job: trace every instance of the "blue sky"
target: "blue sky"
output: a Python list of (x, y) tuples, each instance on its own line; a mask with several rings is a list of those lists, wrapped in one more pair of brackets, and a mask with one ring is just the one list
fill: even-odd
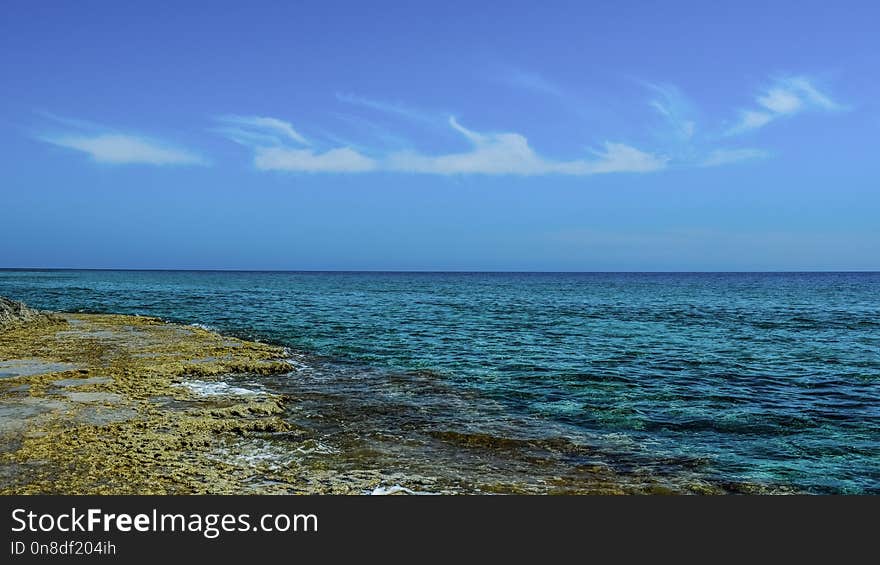
[(880, 269), (880, 40), (876, 31), (880, 10), (871, 3), (783, 2), (553, 2), (325, 3), (180, 3), (162, 8), (148, 2), (5, 2), (0, 27), (0, 199), (6, 212), (0, 225), (0, 267), (496, 270), (747, 270)]

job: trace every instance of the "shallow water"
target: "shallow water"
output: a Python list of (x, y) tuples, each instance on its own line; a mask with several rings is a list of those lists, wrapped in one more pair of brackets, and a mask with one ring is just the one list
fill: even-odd
[(432, 476), (431, 488), (472, 490), (563, 489), (611, 472), (638, 482), (649, 476), (672, 482), (680, 478), (724, 484), (749, 482), (816, 492), (880, 492), (880, 273), (762, 274), (215, 273), (201, 272), (0, 271), (0, 294), (40, 308), (153, 315), (179, 322), (205, 324), (224, 333), (282, 344), (290, 348), (300, 370), (260, 384), (292, 395), (288, 417), (330, 451), (309, 455), (311, 463), (344, 471), (379, 467), (406, 476)]

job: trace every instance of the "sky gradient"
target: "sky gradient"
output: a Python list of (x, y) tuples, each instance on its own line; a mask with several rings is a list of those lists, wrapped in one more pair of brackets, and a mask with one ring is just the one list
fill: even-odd
[(494, 3), (396, 3), (198, 4), (5, 2), (0, 28), (0, 168), (0, 199), (6, 212), (0, 225), (0, 267), (111, 268), (652, 271), (695, 270), (880, 270), (880, 79), (879, 9), (873, 3), (779, 2), (748, 3), (648, 2)]

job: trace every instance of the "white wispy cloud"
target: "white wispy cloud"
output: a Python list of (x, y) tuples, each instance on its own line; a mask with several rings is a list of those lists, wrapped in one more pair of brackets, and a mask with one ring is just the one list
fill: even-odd
[[(723, 133), (718, 122), (706, 123), (695, 105), (675, 85), (638, 81), (652, 93), (647, 102), (660, 119), (646, 131), (654, 137), (653, 150), (647, 151), (626, 143), (606, 141), (581, 158), (559, 159), (546, 156), (536, 151), (523, 134), (515, 132), (483, 132), (466, 128), (453, 117), (445, 119), (445, 127), (464, 138), (470, 147), (465, 150), (441, 153), (419, 151), (388, 132), (384, 126), (358, 116), (336, 114), (338, 118), (368, 132), (376, 140), (388, 135), (395, 142), (368, 146), (346, 143), (344, 139), (326, 131), (314, 144), (298, 133), (290, 123), (277, 118), (234, 115), (221, 117), (224, 135), (253, 149), (255, 167), (260, 170), (324, 173), (334, 172), (361, 173), (377, 171), (437, 175), (565, 175), (582, 176), (612, 173), (648, 173), (671, 167), (713, 167), (768, 158), (771, 154), (766, 149), (718, 147), (718, 141), (728, 135), (758, 129), (777, 119), (811, 110), (836, 111), (844, 108), (803, 76), (791, 76), (778, 79), (755, 95), (753, 107), (741, 110), (739, 122)], [(414, 121), (434, 124), (438, 116), (403, 104), (380, 101), (337, 92), (337, 101)], [(509, 84), (563, 100), (571, 97), (568, 93), (542, 75), (508, 68), (503, 78)], [(407, 147), (393, 151), (393, 145)]]
[[(312, 142), (299, 133), (292, 124), (284, 120), (272, 117), (232, 115), (226, 115), (214, 118), (224, 126), (212, 130), (235, 142), (250, 147), (254, 153), (253, 160), (255, 168), (259, 170), (316, 173), (355, 173), (371, 171), (377, 169), (377, 163), (371, 158), (349, 146), (336, 147), (325, 150), (311, 149)], [(291, 143), (297, 146), (291, 148)]]
[(846, 110), (845, 106), (834, 101), (828, 96), (822, 93), (806, 78), (802, 77), (791, 77), (786, 80), (790, 87), (799, 92), (801, 96), (805, 99), (812, 105), (828, 111), (837, 111)]
[(640, 83), (651, 91), (653, 95), (648, 103), (663, 119), (676, 141), (683, 143), (689, 143), (697, 132), (697, 123), (692, 105), (676, 86), (666, 84), (662, 84), (640, 81)]
[(122, 132), (104, 124), (81, 119), (62, 116), (43, 110), (33, 112), (48, 122), (31, 134), (33, 138), (43, 142), (88, 154), (96, 162), (110, 164), (185, 165), (208, 165), (208, 161), (195, 152), (155, 138), (128, 132)]
[(325, 172), (352, 173), (369, 172), (377, 169), (377, 162), (349, 147), (335, 148), (321, 153), (306, 149), (293, 149), (281, 147), (258, 147), (255, 151), (254, 163), (257, 169), (266, 170), (317, 173)]
[(740, 122), (731, 131), (731, 133), (737, 133), (757, 129), (762, 127), (767, 124), (775, 118), (775, 116), (767, 112), (751, 110), (745, 110), (741, 112)]
[(648, 172), (660, 170), (666, 166), (667, 160), (621, 143), (605, 143), (602, 150), (594, 151), (594, 158), (563, 161), (548, 159), (539, 155), (530, 147), (526, 138), (519, 133), (495, 133), (485, 134), (470, 130), (458, 123), (454, 118), (450, 118), (448, 123), (473, 145), (471, 151), (436, 155), (430, 155), (409, 151), (393, 153), (387, 159), (385, 167), (390, 170), (403, 172), (447, 175), (462, 174), (509, 175), (544, 175), (548, 174), (583, 175), (617, 172)]
[(217, 121), (224, 125), (216, 131), (225, 134), (234, 141), (244, 144), (273, 144), (277, 145), (289, 141), (308, 146), (310, 142), (293, 127), (291, 123), (272, 117), (236, 115), (224, 115), (215, 117)]
[(458, 124), (454, 119), (450, 119), (451, 126), (461, 132), (473, 145), (473, 149), (466, 152), (435, 155), (428, 155), (411, 151), (403, 151), (394, 153), (388, 157), (388, 168), (396, 171), (435, 174), (466, 174), (470, 173), (493, 174), (538, 174), (547, 172), (547, 167), (543, 160), (534, 153), (523, 136), (516, 134), (500, 134), (485, 136), (467, 130)]
[(741, 134), (759, 129), (777, 119), (796, 115), (804, 111), (815, 110), (830, 112), (843, 110), (844, 106), (832, 100), (830, 96), (820, 91), (809, 78), (802, 76), (795, 76), (776, 79), (772, 85), (765, 89), (755, 97), (755, 103), (759, 108), (744, 109), (740, 111), (739, 121), (725, 132), (729, 135)]
[(382, 156), (370, 156), (348, 144), (322, 150), (290, 146), (288, 141), (301, 141), (287, 134), (287, 139), (280, 139), (270, 133), (295, 131), (292, 125), (276, 118), (260, 118), (259, 122), (249, 119), (231, 119), (227, 116), (219, 119), (226, 123), (236, 123), (234, 130), (224, 129), (218, 132), (229, 138), (252, 148), (254, 152), (254, 164), (257, 170), (316, 173), (362, 173), (376, 171), (447, 175), (463, 174), (510, 175), (539, 175), (550, 174), (583, 175), (617, 172), (648, 172), (665, 168), (667, 160), (620, 143), (605, 143), (602, 149), (594, 152), (592, 158), (566, 161), (553, 160), (540, 156), (532, 149), (523, 135), (516, 133), (480, 133), (464, 127), (454, 118), (448, 118), (448, 126), (465, 138), (473, 146), (468, 151), (444, 154), (427, 154), (409, 150), (396, 151)]
[(791, 114), (800, 110), (804, 107), (804, 103), (798, 95), (791, 91), (784, 88), (777, 87), (769, 90), (764, 94), (757, 97), (756, 102), (774, 114)]
[(272, 144), (253, 144), (255, 166), (258, 170), (315, 173), (363, 173), (377, 171), (443, 175), (472, 174), (497, 175), (586, 175), (619, 172), (647, 172), (659, 170), (666, 166), (667, 159), (650, 154), (621, 143), (605, 143), (600, 150), (594, 151), (591, 158), (565, 161), (549, 159), (538, 155), (530, 146), (526, 138), (519, 133), (481, 133), (466, 128), (453, 118), (449, 118), (448, 125), (471, 144), (471, 150), (456, 153), (438, 154), (427, 154), (409, 150), (393, 152), (384, 156), (370, 156), (349, 146), (334, 147), (323, 151)]
[(603, 150), (593, 152), (598, 157), (591, 161), (574, 161), (574, 170), (580, 170), (580, 174), (589, 174), (627, 172), (645, 173), (662, 170), (667, 166), (668, 158), (644, 152), (628, 145), (620, 143), (605, 142)]
[[(695, 104), (676, 86), (669, 84), (656, 83), (639, 80), (637, 82), (649, 90), (651, 95), (647, 102), (662, 119), (660, 126), (654, 129), (654, 134), (658, 141), (658, 145), (664, 148), (670, 159), (671, 166), (684, 167), (713, 167), (767, 158), (771, 155), (765, 149), (717, 147), (718, 135), (712, 131), (712, 126), (701, 123), (702, 117)], [(799, 99), (791, 100), (786, 93), (777, 92), (772, 89), (761, 95), (762, 106), (778, 112), (786, 112), (797, 111)], [(773, 118), (769, 111), (749, 111), (742, 119), (751, 127), (760, 127)]]
[(96, 162), (112, 164), (186, 165), (203, 165), (208, 164), (203, 158), (189, 151), (171, 146), (158, 141), (133, 135), (117, 133), (103, 133), (99, 134), (64, 134), (40, 136), (40, 140), (59, 146), (79, 151), (90, 155)]

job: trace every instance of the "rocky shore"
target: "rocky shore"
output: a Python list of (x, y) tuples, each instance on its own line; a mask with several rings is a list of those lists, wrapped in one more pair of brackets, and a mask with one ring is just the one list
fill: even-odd
[(254, 483), (247, 467), (224, 460), (223, 453), (233, 449), (239, 439), (255, 433), (282, 433), (289, 427), (281, 418), (283, 398), (255, 387), (246, 390), (226, 384), (220, 376), (243, 375), (258, 381), (260, 376), (291, 371), (282, 348), (223, 336), (201, 328), (167, 323), (153, 318), (117, 315), (42, 313), (10, 300), (0, 298), (0, 494), (137, 494), (273, 492), (271, 486)]
[[(634, 470), (620, 474), (606, 465), (567, 467), (543, 483), (531, 480), (533, 473), (546, 472), (553, 461), (539, 456), (543, 451), (572, 450), (572, 445), (498, 438), (487, 435), (431, 430), (433, 457), (446, 457), (457, 466), (438, 473), (432, 457), (403, 457), (399, 444), (389, 453), (362, 442), (348, 426), (357, 424), (361, 409), (339, 406), (339, 399), (300, 392), (280, 395), (273, 383), (298, 370), (287, 359), (288, 353), (281, 347), (223, 336), (202, 327), (169, 323), (155, 318), (123, 315), (39, 312), (17, 302), (0, 298), (0, 494), (403, 494), (417, 492), (450, 493), (665, 494), (780, 493), (789, 490), (742, 483), (714, 484), (685, 475), (666, 477)], [(319, 413), (306, 421), (291, 417), (290, 409), (303, 403), (317, 403), (328, 411), (326, 422)], [(500, 453), (505, 465), (520, 465), (504, 473), (484, 462), (497, 460)], [(326, 430), (336, 430), (337, 448), (322, 444)], [(520, 450), (532, 455), (523, 460)]]

